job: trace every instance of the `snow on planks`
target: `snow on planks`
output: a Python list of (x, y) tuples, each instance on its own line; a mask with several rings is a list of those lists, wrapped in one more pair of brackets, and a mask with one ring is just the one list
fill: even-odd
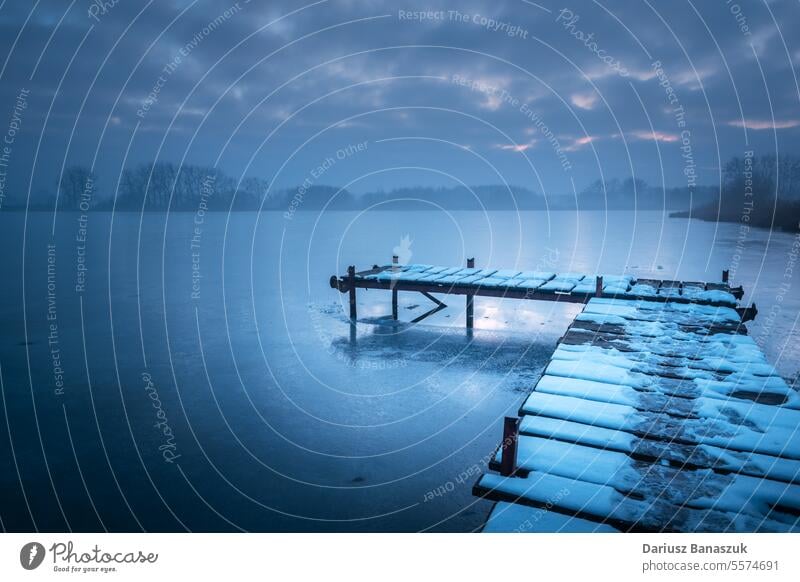
[[(796, 392), (770, 366), (732, 308), (688, 304), (597, 298), (590, 300), (565, 334), (538, 384), (522, 406), (516, 472), (510, 478), (487, 472), (475, 486), (475, 493), (493, 500), (542, 508), (589, 522), (606, 524), (623, 531), (800, 531), (800, 401)], [(493, 512), (485, 530), (497, 531), (503, 528), (499, 512)], [(490, 467), (497, 470), (502, 454), (499, 450)]]
[[(354, 283), (356, 287), (371, 288), (392, 288), (447, 293), (470, 293), (521, 298), (541, 299), (578, 300), (582, 302), (596, 295), (598, 282), (597, 276), (577, 273), (558, 273), (539, 271), (525, 271), (516, 269), (466, 268), (439, 266), (423, 264), (377, 266), (355, 274)], [(639, 280), (629, 275), (607, 275), (602, 275), (602, 295), (608, 297), (620, 297), (653, 301), (674, 301), (675, 303), (736, 306), (742, 289), (733, 289), (726, 284), (704, 283), (652, 280)], [(331, 284), (342, 289), (348, 284), (344, 276)]]

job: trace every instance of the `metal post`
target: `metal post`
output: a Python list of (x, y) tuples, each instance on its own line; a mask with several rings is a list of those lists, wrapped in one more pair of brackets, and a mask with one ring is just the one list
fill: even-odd
[(355, 266), (348, 266), (348, 280), (349, 294), (350, 314), (350, 318), (354, 323), (357, 319), (356, 298), (355, 273)]
[(728, 283), (729, 281), (729, 270), (723, 270), (722, 273), (722, 282), (724, 283)]
[(597, 276), (596, 281), (596, 290), (595, 295), (596, 297), (600, 297), (602, 296), (603, 288), (603, 277), (601, 276)]
[[(473, 306), (474, 302), (474, 295), (468, 293), (466, 296), (466, 323), (467, 329), (472, 329), (474, 326), (474, 310)], [(475, 262), (475, 258), (467, 258), (467, 268), (474, 268)]]
[(504, 422), (500, 472), (502, 476), (511, 476), (516, 469), (517, 465), (518, 434), (519, 426), (519, 418), (515, 417), (505, 417)]
[[(398, 292), (395, 286), (396, 279), (392, 279), (391, 285), (392, 299), (392, 314), (393, 320), (398, 320)], [(399, 259), (398, 255), (392, 255), (392, 270), (395, 271), (399, 270)]]

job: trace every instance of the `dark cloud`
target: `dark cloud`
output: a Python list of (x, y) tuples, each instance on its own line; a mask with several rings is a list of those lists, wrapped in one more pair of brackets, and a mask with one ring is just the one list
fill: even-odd
[[(319, 161), (349, 143), (370, 142), (366, 153), (339, 165), (324, 178), (327, 183), (357, 181), (356, 190), (419, 183), (494, 183), (499, 172), (507, 181), (565, 194), (599, 177), (636, 175), (654, 183), (687, 184), (685, 148), (688, 141), (699, 183), (717, 182), (719, 161), (753, 148), (760, 152), (797, 151), (800, 134), (800, 93), (794, 67), (800, 59), (797, 41), (798, 5), (791, 2), (671, 3), (639, 2), (471, 2), (323, 1), (318, 3), (241, 1), (151, 2), (120, 0), (63, 2), (43, 0), (37, 3), (4, 2), (0, 11), (0, 45), (5, 62), (0, 89), (4, 116), (10, 116), (20, 89), (30, 90), (21, 133), (14, 146), (10, 183), (20, 192), (51, 188), (64, 164), (95, 164), (107, 190), (125, 164), (155, 159), (221, 164), (228, 173), (262, 175), (283, 186), (300, 182)], [(394, 166), (432, 168), (399, 170), (361, 177)]]

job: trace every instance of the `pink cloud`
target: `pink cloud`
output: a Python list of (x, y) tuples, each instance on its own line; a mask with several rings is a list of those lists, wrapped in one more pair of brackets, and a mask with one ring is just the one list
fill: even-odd
[(703, 86), (703, 82), (717, 74), (719, 71), (715, 66), (706, 65), (699, 68), (689, 68), (674, 74), (673, 79), (677, 85), (687, 86), (691, 89), (699, 89)]
[(736, 127), (742, 127), (753, 130), (781, 129), (792, 128), (800, 125), (800, 120), (795, 119), (785, 120), (749, 120), (735, 120), (728, 122), (728, 125)]
[(639, 130), (628, 133), (630, 137), (642, 140), (651, 140), (668, 143), (679, 141), (679, 136), (675, 134), (658, 131)]
[(596, 104), (598, 100), (598, 96), (594, 93), (589, 93), (585, 94), (573, 94), (570, 99), (573, 105), (577, 107), (582, 109), (589, 110), (593, 109)]
[(594, 136), (585, 136), (574, 139), (571, 144), (563, 148), (566, 151), (575, 151), (592, 142), (597, 138)]
[(647, 81), (656, 77), (656, 72), (651, 68), (640, 70), (630, 70), (630, 76), (637, 80), (642, 81)]
[(498, 148), (505, 151), (511, 151), (515, 152), (520, 153), (524, 152), (531, 148), (535, 146), (535, 141), (530, 141), (530, 142), (519, 144), (502, 144), (495, 146)]

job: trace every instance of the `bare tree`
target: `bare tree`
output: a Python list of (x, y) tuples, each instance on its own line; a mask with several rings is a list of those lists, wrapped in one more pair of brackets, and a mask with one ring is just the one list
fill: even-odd
[(94, 173), (87, 168), (80, 166), (72, 166), (65, 169), (58, 183), (58, 188), (61, 208), (67, 210), (78, 210), (82, 197), (86, 196), (90, 198), (94, 191), (95, 177)]

